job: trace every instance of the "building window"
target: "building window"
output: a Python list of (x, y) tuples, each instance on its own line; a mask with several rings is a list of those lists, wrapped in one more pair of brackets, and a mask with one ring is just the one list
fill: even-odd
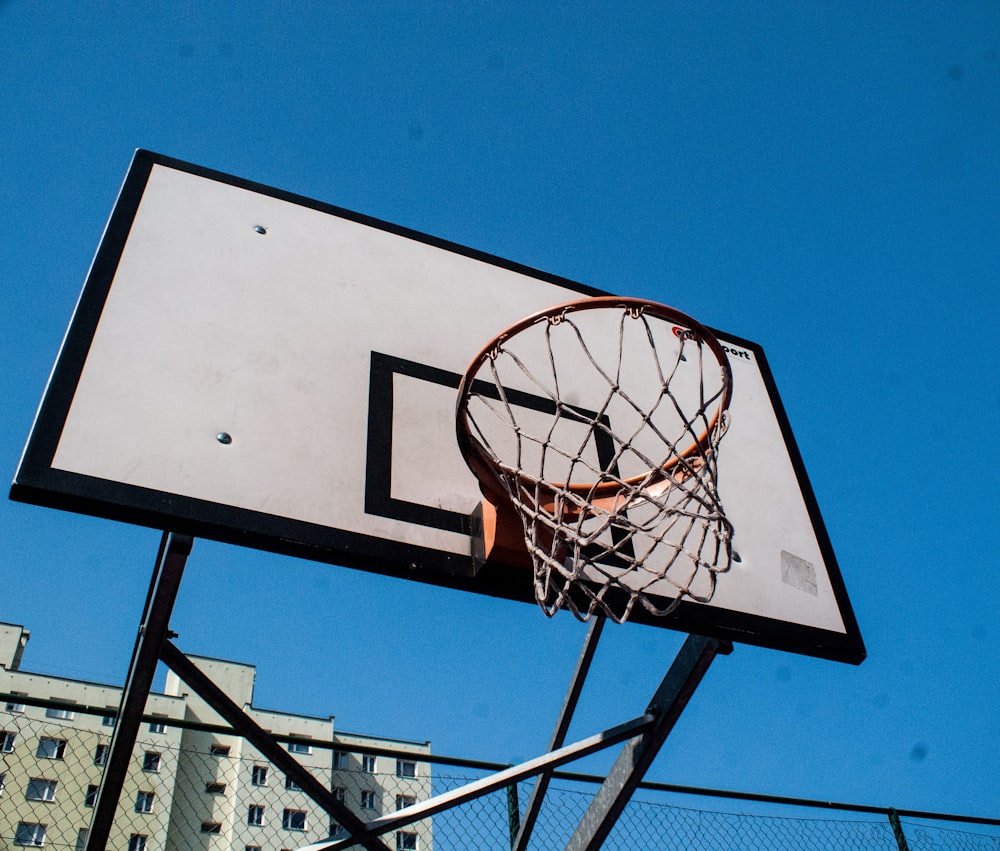
[(165, 724), (162, 722), (150, 722), (148, 726), (149, 732), (155, 734), (161, 734), (165, 733)]
[(55, 800), (57, 781), (38, 778), (31, 778), (28, 782), (25, 794), (26, 800), (51, 802)]
[(135, 808), (135, 812), (150, 814), (153, 810), (154, 793), (151, 791), (139, 791), (136, 796)]
[(346, 799), (346, 791), (345, 787), (334, 787), (332, 791), (334, 799), (341, 803), (344, 803)]
[(244, 845), (244, 851), (262, 851), (261, 846), (251, 845)]
[(46, 829), (47, 825), (43, 824), (26, 822), (20, 822), (16, 828), (14, 844), (20, 846), (27, 846), (40, 847), (44, 845)]
[(85, 851), (87, 841), (89, 834), (89, 828), (82, 828), (78, 830), (78, 832), (75, 847), (75, 851)]
[(397, 760), (396, 765), (396, 776), (402, 778), (415, 778), (417, 774), (417, 767), (415, 761), (401, 760)]
[(209, 754), (218, 757), (228, 757), (230, 752), (230, 747), (228, 746), (217, 744), (210, 745)]
[(291, 791), (302, 791), (301, 787), (290, 777), (286, 776), (285, 781), (285, 789)]
[(373, 755), (362, 755), (362, 771), (369, 773), (376, 773), (376, 757)]
[(304, 743), (296, 742), (288, 742), (287, 748), (290, 753), (305, 754), (312, 754), (312, 746)]
[(347, 769), (347, 753), (342, 751), (333, 751), (333, 769)]
[(38, 747), (36, 753), (36, 757), (44, 759), (63, 760), (66, 746), (66, 740), (46, 737), (40, 738)]
[(396, 796), (396, 807), (397, 811), (413, 805), (416, 803), (416, 797), (412, 795), (401, 794)]
[(301, 810), (285, 809), (283, 812), (282, 823), (282, 827), (288, 830), (305, 831), (307, 828), (306, 812)]
[(252, 768), (252, 774), (251, 781), (253, 786), (266, 786), (267, 782), (268, 770), (267, 766), (259, 765), (254, 765)]
[(147, 772), (159, 773), (161, 764), (161, 754), (157, 752), (148, 751), (144, 753), (143, 762), (143, 770)]
[(414, 832), (401, 831), (396, 833), (396, 847), (397, 851), (416, 851), (417, 847), (417, 834)]
[(206, 793), (215, 795), (220, 794), (224, 794), (226, 789), (226, 784), (218, 782), (210, 781), (206, 783), (205, 790)]
[(248, 807), (247, 824), (253, 826), (261, 826), (264, 822), (264, 806), (255, 804)]
[(131, 834), (129, 840), (128, 847), (128, 851), (146, 851), (148, 835), (140, 834)]
[(360, 804), (363, 809), (375, 809), (375, 790), (362, 790), (360, 794)]
[(68, 709), (50, 707), (46, 709), (45, 714), (47, 718), (62, 720), (73, 720), (75, 716), (74, 712)]
[(106, 764), (110, 747), (109, 744), (98, 744), (95, 749), (94, 756), (94, 766), (103, 766)]
[(3, 731), (0, 735), (0, 752), (8, 753), (13, 752), (16, 738), (16, 733), (12, 731)]
[(102, 718), (102, 726), (109, 727), (114, 727), (116, 719), (116, 715), (104, 715)]
[(84, 806), (90, 808), (95, 807), (99, 787), (94, 784), (89, 784), (85, 795)]
[[(5, 706), (6, 711), (12, 713), (19, 714), (23, 714), (25, 710), (25, 706), (21, 703), (11, 702), (7, 702)], [(18, 694), (15, 691), (14, 694)]]
[(0, 797), (2, 797), (4, 791), (5, 785), (5, 781), (6, 777), (5, 773), (0, 773)]
[(200, 829), (202, 833), (211, 834), (221, 834), (221, 823), (217, 822), (207, 822), (201, 822), (201, 827)]

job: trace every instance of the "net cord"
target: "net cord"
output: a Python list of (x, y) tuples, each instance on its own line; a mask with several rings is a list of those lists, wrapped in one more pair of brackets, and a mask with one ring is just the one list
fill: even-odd
[[(478, 465), (469, 462), (492, 500), (498, 487), (521, 516), (526, 546), (533, 564), (536, 601), (549, 616), (564, 607), (584, 621), (597, 610), (619, 622), (627, 619), (637, 602), (653, 615), (666, 616), (685, 599), (705, 603), (714, 597), (717, 575), (731, 568), (733, 526), (726, 517), (717, 490), (717, 448), (728, 426), (731, 375), (720, 344), (695, 322), (683, 316), (687, 330), (681, 335), (671, 362), (662, 363), (646, 305), (626, 305), (618, 317), (616, 355), (610, 369), (602, 365), (572, 317), (573, 305), (536, 317), (535, 321), (497, 338), (480, 359), (495, 400), (472, 389), (476, 382), (463, 382), (458, 415), (465, 418), (471, 449), (483, 457)], [(563, 401), (553, 335), (570, 330), (581, 353), (607, 387), (602, 401), (592, 413)], [(661, 388), (655, 402), (646, 410), (622, 387), (626, 322), (640, 320)], [(507, 362), (555, 409), (548, 428), (540, 437), (522, 429), (497, 364)], [(540, 378), (508, 344), (515, 335), (542, 322), (546, 355)], [(688, 355), (696, 356), (699, 378), (697, 411), (687, 416), (670, 386)], [(474, 396), (477, 410), (514, 434), (514, 458), (504, 461), (488, 436), (491, 428), (477, 420), (470, 404)], [(627, 435), (614, 432), (607, 414), (613, 403), (624, 403), (638, 418)], [(559, 447), (555, 432), (564, 418), (587, 426), (583, 438), (572, 447)], [(586, 460), (585, 451), (599, 433), (614, 445), (614, 454), (597, 468)], [(723, 369), (720, 387), (710, 391), (706, 387), (706, 343)], [(544, 474), (550, 457), (561, 458), (568, 466), (564, 482), (550, 482)], [(625, 456), (638, 457), (647, 472), (626, 479), (616, 472)], [(662, 446), (662, 456), (654, 458), (635, 445), (637, 438), (651, 433)], [(681, 425), (679, 433), (667, 435), (656, 420), (663, 405)], [(535, 444), (538, 472), (525, 469), (528, 445)], [(593, 480), (583, 484), (574, 481), (580, 472)], [(484, 468), (493, 481), (482, 481)], [(676, 311), (666, 318), (676, 321)]]

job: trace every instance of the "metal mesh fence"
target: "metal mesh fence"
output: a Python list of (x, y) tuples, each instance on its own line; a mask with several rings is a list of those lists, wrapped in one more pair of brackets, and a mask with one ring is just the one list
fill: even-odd
[[(603, 846), (608, 851), (633, 851), (638, 848), (686, 849), (690, 851), (716, 851), (720, 849), (809, 849), (813, 851), (846, 851), (855, 849), (896, 851), (897, 846), (892, 829), (886, 820), (876, 821), (765, 816), (756, 814), (714, 811), (695, 809), (657, 799), (647, 791), (633, 798)], [(554, 786), (549, 789), (546, 806), (552, 813), (541, 822), (547, 828), (548, 840), (540, 836), (532, 844), (533, 848), (564, 847), (592, 798), (593, 790), (572, 790)]]
[(905, 836), (910, 851), (995, 851), (1000, 848), (1000, 829), (994, 826), (989, 833), (986, 828), (981, 832), (972, 832), (962, 829), (923, 824), (915, 825), (904, 821)]
[[(329, 816), (240, 737), (222, 728), (148, 719), (136, 744), (107, 848), (123, 851), (285, 851), (343, 833)], [(903, 818), (897, 835), (886, 812), (844, 810), (832, 816), (786, 805), (726, 800), (727, 807), (689, 806), (692, 798), (646, 786), (633, 797), (603, 847), (609, 851), (648, 849), (686, 849), (693, 851), (872, 849), (923, 851), (1000, 851), (1000, 823)], [(8, 703), (0, 715), (0, 851), (30, 847), (83, 849), (114, 719), (35, 701), (28, 705)], [(365, 821), (460, 787), (490, 772), (468, 767), (473, 762), (361, 746), (354, 740), (291, 744), (297, 758)], [(388, 846), (399, 851), (456, 851), (510, 848), (533, 784), (527, 781), (474, 799), (382, 837)], [(528, 848), (535, 850), (565, 848), (596, 790), (594, 783), (556, 777), (549, 788)]]
[[(1000, 851), (1000, 825), (967, 824), (967, 829), (904, 820), (899, 839), (886, 815), (845, 813), (837, 817), (792, 815), (799, 808), (788, 805), (771, 805), (783, 814), (696, 808), (677, 803), (684, 795), (641, 788), (628, 805), (602, 848), (606, 851), (638, 851), (642, 849), (683, 849), (687, 851), (756, 851), (760, 849), (826, 851), (898, 851), (906, 846), (911, 851)], [(508, 848), (511, 794), (506, 789), (434, 817), (436, 849)], [(596, 791), (596, 783), (553, 782), (548, 789), (542, 811), (528, 847), (534, 851), (566, 847)], [(472, 775), (436, 777), (435, 791), (446, 791), (475, 779)], [(521, 783), (514, 798), (523, 810), (533, 784)], [(746, 808), (760, 809), (747, 802)]]
[[(134, 748), (107, 848), (125, 851), (188, 851), (194, 849), (247, 851), (292, 849), (342, 833), (337, 822), (239, 736), (219, 728), (190, 724), (181, 727), (161, 719), (147, 719)], [(0, 716), (0, 788), (0, 849), (35, 847), (83, 849), (114, 726), (107, 716), (9, 703)], [(431, 796), (430, 766), (417, 754), (396, 756), (363, 752), (339, 742), (297, 741), (286, 746), (343, 803), (365, 821)], [(422, 821), (395, 832), (387, 841), (391, 848), (434, 848), (431, 821)]]

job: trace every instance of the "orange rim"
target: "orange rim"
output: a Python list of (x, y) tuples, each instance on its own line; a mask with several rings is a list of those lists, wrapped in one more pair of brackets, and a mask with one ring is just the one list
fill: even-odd
[[(471, 362), (459, 385), (456, 413), (456, 432), (458, 444), (466, 463), (479, 480), (484, 495), (494, 503), (508, 497), (499, 481), (496, 464), (479, 441), (471, 433), (467, 409), (473, 383), (481, 367), (510, 339), (533, 325), (570, 313), (594, 309), (618, 308), (635, 314), (655, 316), (692, 333), (712, 351), (722, 371), (723, 387), (715, 410), (705, 431), (694, 440), (690, 446), (653, 474), (649, 485), (664, 481), (681, 459), (702, 453), (730, 404), (732, 392), (732, 371), (725, 351), (713, 332), (689, 316), (671, 307), (644, 299), (601, 296), (562, 303), (529, 315), (503, 330), (481, 350)], [(633, 486), (649, 476), (648, 472), (618, 481), (572, 484), (542, 482), (536, 486), (555, 495), (559, 490), (588, 496), (592, 501), (612, 499), (625, 484)], [(527, 477), (517, 476), (521, 483), (534, 481)]]

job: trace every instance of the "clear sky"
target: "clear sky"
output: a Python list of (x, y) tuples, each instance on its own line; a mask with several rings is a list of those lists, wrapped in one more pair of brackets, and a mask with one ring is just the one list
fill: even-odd
[[(134, 148), (142, 147), (385, 219), (612, 292), (654, 298), (765, 347), (869, 649), (859, 668), (745, 646), (713, 666), (648, 777), (665, 782), (994, 817), (1000, 814), (997, 534), (998, 408), (995, 325), (1000, 306), (1000, 7), (995, 2), (915, 3), (46, 3), (0, 0), (0, 289), (3, 319), (0, 460), (11, 478), (85, 274)], [(535, 609), (198, 540), (172, 621), (183, 650), (258, 664), (257, 705), (336, 717), (342, 729), (432, 742), (437, 752), (509, 763), (544, 752), (585, 629), (567, 616), (548, 621)], [(112, 683), (123, 681), (159, 537), (155, 531), (5, 501), (0, 504), (0, 619), (30, 627), (27, 669)], [(607, 629), (571, 737), (583, 737), (641, 712), (682, 638), (647, 626)]]

